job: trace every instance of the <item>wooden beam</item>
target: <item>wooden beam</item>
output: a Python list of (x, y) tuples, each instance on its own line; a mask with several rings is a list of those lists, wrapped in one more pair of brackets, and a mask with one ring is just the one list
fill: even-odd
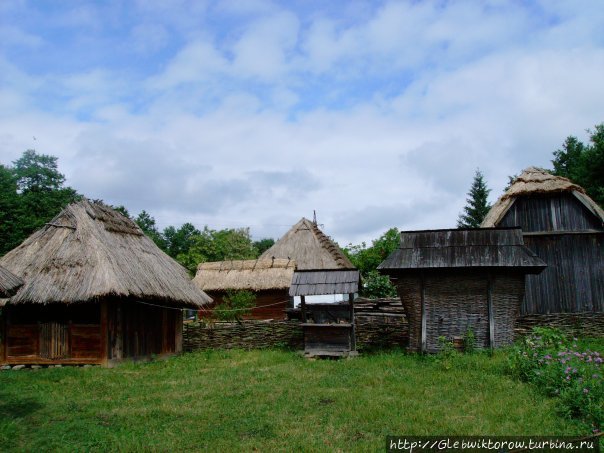
[(102, 365), (106, 367), (108, 364), (109, 344), (107, 310), (107, 301), (102, 301), (100, 305), (100, 325), (101, 347), (101, 361)]
[(305, 323), (307, 322), (306, 315), (306, 309), (305, 300), (305, 296), (300, 296), (301, 298), (301, 310), (302, 322)]
[(425, 279), (423, 273), (420, 277), (421, 307), (421, 352), (424, 353), (427, 351), (427, 344), (426, 331), (427, 321), (426, 317), (425, 296)]
[(174, 316), (175, 320), (175, 353), (181, 353), (183, 348), (183, 327), (184, 319), (183, 321), (184, 312), (179, 312), (177, 311)]
[(0, 364), (5, 363), (6, 357), (6, 331), (7, 333), (6, 324), (7, 312), (6, 307), (2, 309), (1, 308), (0, 321)]
[(488, 307), (489, 329), (489, 345), (492, 350), (495, 345), (494, 319), (493, 309), (492, 292), (492, 277), (489, 273), (488, 277), (487, 288), (487, 303)]
[(350, 314), (351, 332), (351, 351), (356, 351), (356, 332), (355, 325), (354, 308), (353, 304), (354, 298), (354, 293), (349, 293), (348, 297), (349, 297)]

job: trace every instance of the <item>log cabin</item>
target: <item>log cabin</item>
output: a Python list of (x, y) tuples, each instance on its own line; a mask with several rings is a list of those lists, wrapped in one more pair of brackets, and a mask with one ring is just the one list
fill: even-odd
[(0, 364), (96, 364), (110, 366), (125, 359), (139, 359), (178, 353), (182, 347), (182, 308), (198, 309), (212, 299), (191, 282), (185, 269), (157, 247), (132, 220), (100, 202), (83, 200), (72, 204), (0, 260), (0, 264), (24, 282), (18, 291), (4, 305), (0, 322)]

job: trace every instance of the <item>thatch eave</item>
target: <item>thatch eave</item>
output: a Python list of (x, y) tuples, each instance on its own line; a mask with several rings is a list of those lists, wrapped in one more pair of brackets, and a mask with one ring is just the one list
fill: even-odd
[(257, 259), (253, 260), (236, 260), (204, 263), (200, 264), (193, 282), (201, 289), (208, 292), (224, 292), (232, 290), (268, 291), (273, 290), (286, 290), (290, 287), (296, 266), (295, 261), (288, 259)]

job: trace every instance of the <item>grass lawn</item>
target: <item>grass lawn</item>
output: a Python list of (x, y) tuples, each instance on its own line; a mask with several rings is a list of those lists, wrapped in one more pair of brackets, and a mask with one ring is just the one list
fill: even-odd
[[(352, 360), (330, 361), (309, 361), (292, 352), (267, 349), (263, 351), (215, 351), (192, 353), (162, 361), (138, 364), (126, 364), (114, 369), (88, 368), (66, 368), (0, 372), (0, 443), (2, 449), (37, 450), (151, 450), (194, 449), (229, 450), (384, 450), (386, 435), (588, 435), (590, 429), (579, 422), (565, 419), (556, 414), (555, 400), (543, 397), (532, 386), (512, 380), (505, 372), (506, 357), (503, 352), (491, 357), (485, 354), (455, 357), (449, 370), (433, 358), (409, 355), (398, 352), (364, 355)], [(603, 342), (597, 342), (591, 347), (601, 347)]]

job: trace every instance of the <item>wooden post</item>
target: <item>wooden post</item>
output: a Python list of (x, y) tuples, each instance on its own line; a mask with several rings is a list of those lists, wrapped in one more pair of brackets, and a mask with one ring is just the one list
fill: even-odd
[(349, 293), (350, 318), (351, 326), (351, 351), (355, 351), (356, 349), (356, 336), (355, 325), (354, 308), (353, 303), (354, 297), (354, 293)]
[(488, 307), (489, 329), (489, 345), (492, 350), (495, 345), (494, 319), (493, 309), (492, 292), (492, 277), (489, 273), (487, 284), (487, 303)]
[(101, 365), (105, 367), (108, 365), (108, 357), (109, 345), (108, 330), (107, 301), (102, 301), (100, 305), (100, 325), (101, 351)]
[(301, 298), (301, 312), (302, 322), (305, 323), (307, 322), (306, 315), (305, 296), (300, 296)]
[(427, 321), (426, 317), (425, 296), (425, 280), (423, 274), (420, 276), (421, 310), (421, 352), (424, 353), (427, 351), (427, 344), (426, 331)]
[(174, 318), (176, 319), (175, 330), (175, 353), (181, 353), (183, 349), (183, 330), (184, 324), (183, 326), (184, 321), (183, 320), (184, 312), (180, 311), (176, 311)]
[(0, 314), (0, 364), (5, 363), (6, 359), (6, 334), (7, 330), (6, 325), (7, 312), (6, 308), (1, 308), (2, 314)]

